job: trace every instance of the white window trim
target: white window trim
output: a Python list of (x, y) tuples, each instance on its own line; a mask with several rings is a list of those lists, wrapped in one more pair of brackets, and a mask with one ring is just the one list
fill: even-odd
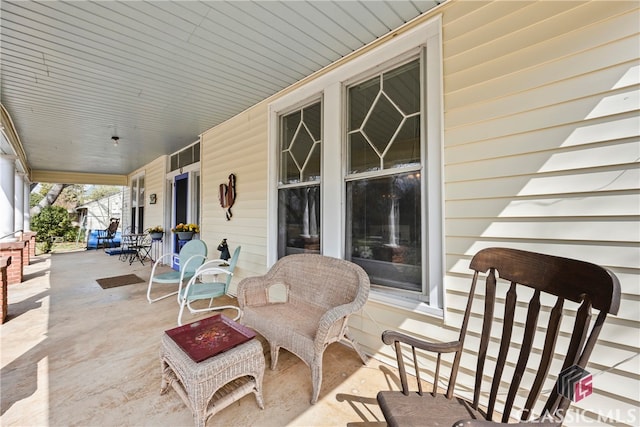
[[(175, 205), (175, 194), (173, 186), (175, 177), (188, 172), (189, 185), (188, 190), (188, 197), (190, 202), (187, 208), (187, 215), (188, 221), (201, 224), (201, 219), (195, 218), (195, 205), (199, 204), (201, 216), (203, 207), (202, 202), (202, 142), (200, 138), (192, 143), (166, 156), (165, 167), (165, 195), (164, 218), (163, 220), (165, 229), (169, 230), (176, 224), (174, 207)], [(189, 147), (192, 147), (200, 142), (200, 161), (192, 163), (176, 170), (170, 171), (171, 156), (172, 156)], [(165, 253), (173, 251), (173, 241), (170, 237), (163, 240), (163, 249)], [(200, 195), (196, 197), (196, 184), (195, 180), (198, 175), (200, 178)]]
[[(345, 158), (343, 139), (345, 132), (344, 113), (346, 100), (344, 94), (345, 82), (376, 72), (389, 63), (409, 54), (422, 46), (426, 46), (427, 93), (425, 117), (428, 124), (425, 134), (427, 141), (427, 161), (424, 165), (430, 176), (439, 176), (440, 180), (428, 180), (424, 192), (426, 205), (439, 207), (427, 210), (426, 223), (427, 230), (425, 267), (428, 272), (429, 304), (397, 296), (393, 292), (371, 289), (370, 298), (375, 301), (431, 314), (442, 315), (444, 282), (443, 147), (443, 105), (441, 16), (438, 15), (377, 47), (318, 77), (307, 84), (284, 95), (269, 105), (268, 117), (269, 153), (267, 235), (267, 263), (269, 268), (277, 259), (277, 192), (279, 140), (278, 136), (279, 116), (312, 98), (323, 96), (323, 129), (321, 202), (322, 222), (331, 226), (322, 226), (322, 250), (324, 255), (344, 258), (345, 204), (344, 184)], [(341, 159), (342, 161), (325, 161), (325, 159)]]

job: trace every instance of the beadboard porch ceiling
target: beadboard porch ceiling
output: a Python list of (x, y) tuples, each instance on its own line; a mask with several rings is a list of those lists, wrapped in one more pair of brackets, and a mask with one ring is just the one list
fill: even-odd
[[(11, 117), (25, 151), (31, 170), (103, 174), (127, 174), (163, 154), (169, 154), (197, 140), (199, 134), (384, 35), (438, 5), (439, 1), (159, 1), (44, 2), (3, 0), (1, 4), (1, 101)], [(118, 146), (114, 145), (113, 136), (119, 137)]]

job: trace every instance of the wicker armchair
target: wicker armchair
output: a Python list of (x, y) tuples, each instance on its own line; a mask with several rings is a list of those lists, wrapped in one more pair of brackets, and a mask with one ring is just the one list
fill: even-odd
[(365, 363), (367, 359), (349, 335), (347, 325), (349, 315), (360, 310), (366, 302), (370, 285), (368, 277), (364, 270), (357, 265), (347, 261), (315, 254), (298, 254), (281, 258), (265, 276), (245, 278), (238, 284), (238, 300), (242, 315), (240, 321), (260, 333), (270, 343), (271, 369), (276, 369), (279, 347), (285, 348), (303, 360), (311, 368), (313, 388), (311, 403), (317, 403), (322, 380), (322, 359), (325, 348), (331, 343), (344, 340), (350, 343)]

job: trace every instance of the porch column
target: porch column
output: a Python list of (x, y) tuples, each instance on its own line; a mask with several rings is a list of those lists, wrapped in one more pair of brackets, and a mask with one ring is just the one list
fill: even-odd
[(22, 234), (22, 240), (28, 242), (27, 245), (28, 250), (24, 252), (27, 257), (24, 264), (29, 266), (31, 259), (35, 258), (36, 248), (36, 237), (37, 233), (30, 230), (30, 183), (25, 173), (23, 186), (24, 194), (24, 205), (23, 224), (22, 229), (24, 230)]
[(25, 175), (23, 191), (24, 189), (24, 208), (23, 225), (23, 229), (25, 232), (30, 230), (30, 182)]
[[(0, 241), (14, 241), (18, 240), (13, 235), (15, 223), (14, 197), (15, 187), (15, 156), (2, 154), (0, 157), (0, 212), (3, 212), (0, 216)], [(2, 236), (10, 235), (4, 238)]]
[(1, 288), (0, 315), (0, 323), (4, 323), (7, 317), (8, 307), (8, 278), (7, 269), (11, 264), (11, 257), (0, 257), (0, 284)]
[(23, 230), (24, 232), (24, 182), (25, 182), (23, 173), (16, 172), (14, 178), (14, 231)]

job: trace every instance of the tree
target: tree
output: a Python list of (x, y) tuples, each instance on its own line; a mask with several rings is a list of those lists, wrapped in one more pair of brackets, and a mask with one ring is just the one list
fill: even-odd
[(30, 195), (30, 209), (34, 208), (34, 207), (40, 203), (40, 202), (44, 197), (43, 195), (37, 192), (32, 192)]
[(98, 185), (100, 186), (95, 186), (90, 189), (87, 195), (87, 200), (97, 200), (121, 192), (121, 187), (117, 186), (109, 185)]
[(65, 188), (69, 186), (69, 184), (53, 184), (44, 197), (37, 205), (30, 209), (30, 214), (32, 218), (39, 214), (45, 207), (53, 205), (60, 195)]

